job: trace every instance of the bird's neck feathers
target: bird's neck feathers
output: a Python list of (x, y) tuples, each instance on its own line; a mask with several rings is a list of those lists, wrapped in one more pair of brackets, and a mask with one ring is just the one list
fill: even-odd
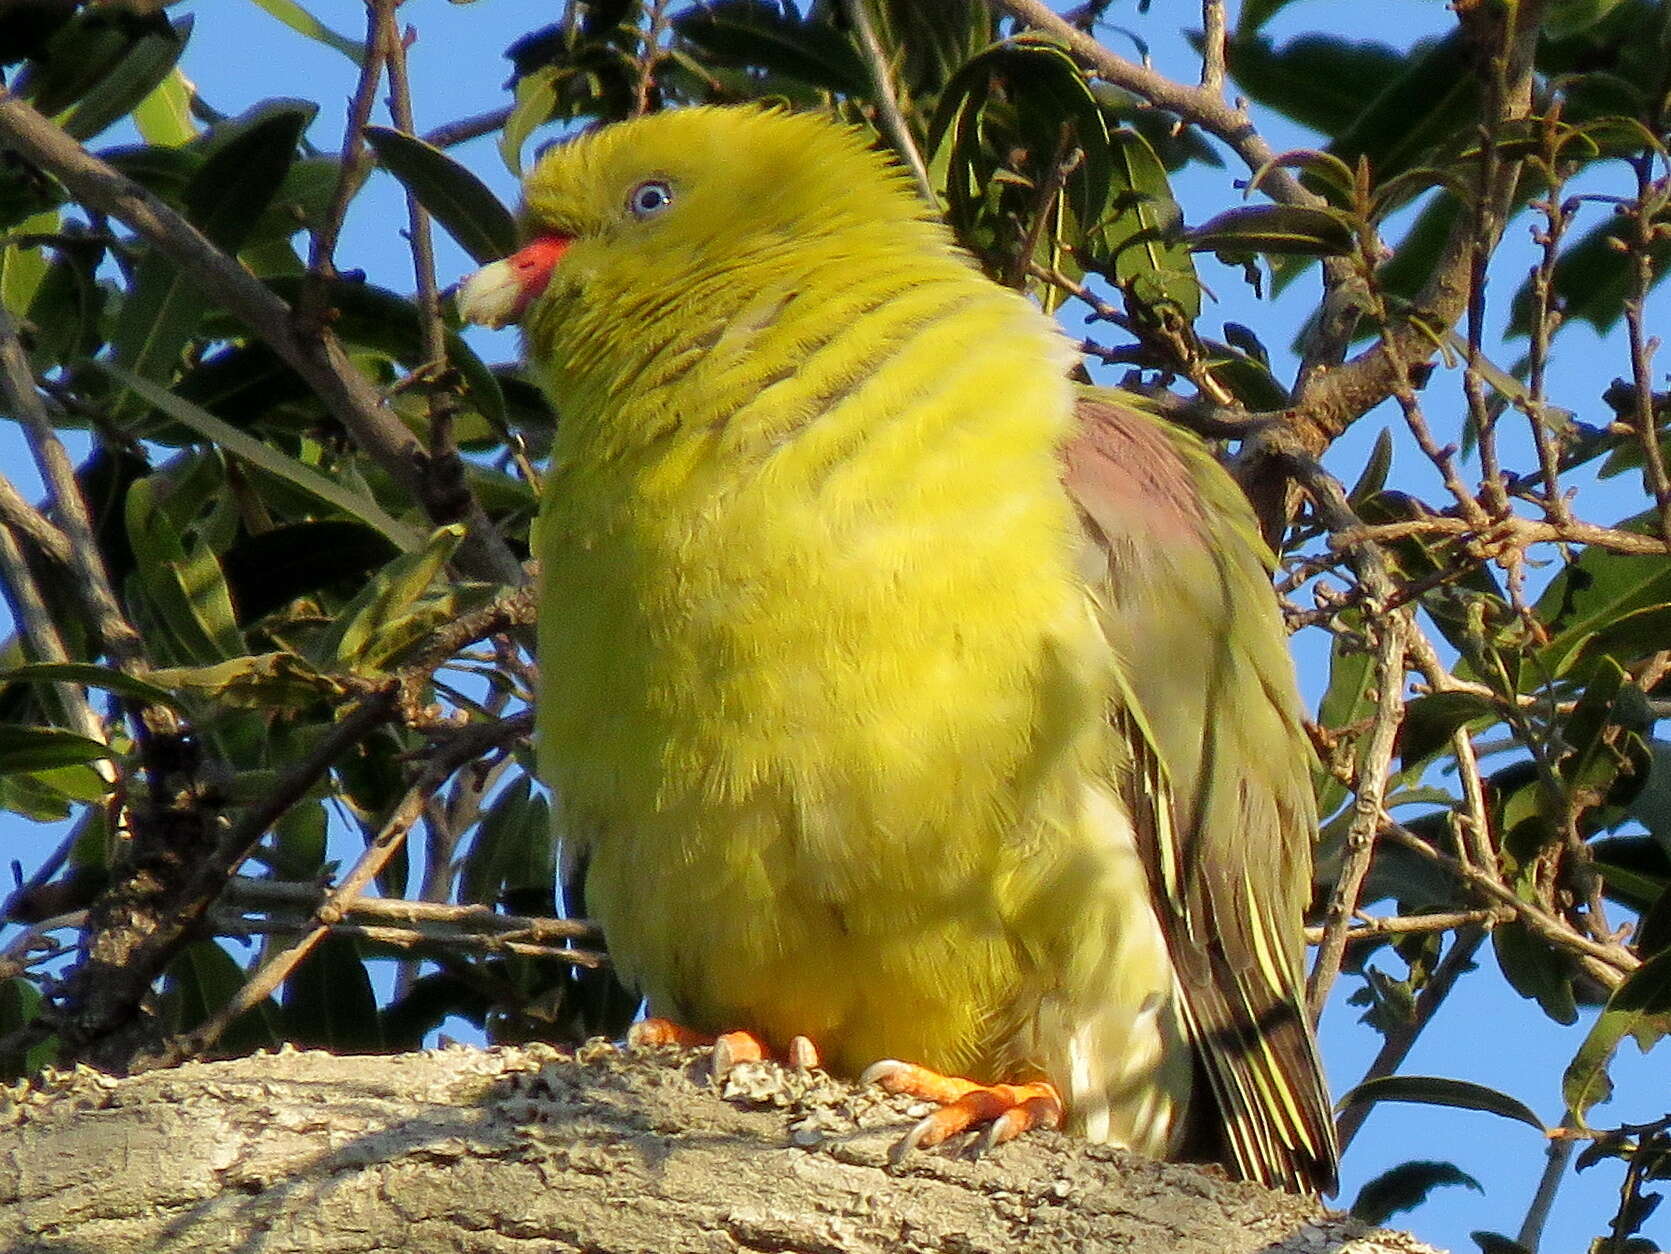
[(702, 444), (741, 470), (751, 458), (743, 445), (753, 440), (763, 454), (823, 412), (809, 397), (796, 401), (785, 387), (762, 403), (763, 394), (817, 364), (842, 382), (818, 393), (826, 406), (886, 362), (880, 351), (868, 358), (848, 333), (858, 322), (903, 336), (956, 307), (1017, 301), (980, 275), (969, 258), (950, 247), (941, 227), (924, 222), (880, 233), (857, 223), (798, 235), (771, 231), (739, 236), (723, 255), (700, 247), (666, 249), (587, 268), (583, 261), (560, 279), (567, 286), (544, 308), (528, 336), (546, 345), (544, 381), (562, 417), (554, 455), (635, 474), (670, 457), (687, 461)]

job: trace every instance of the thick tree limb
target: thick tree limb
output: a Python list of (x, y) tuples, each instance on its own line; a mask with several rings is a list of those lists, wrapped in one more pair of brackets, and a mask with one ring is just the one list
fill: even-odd
[(760, 1251), (857, 1254), (1166, 1251), (1185, 1254), (1426, 1252), (1414, 1239), (1327, 1217), (1312, 1203), (1191, 1167), (1159, 1164), (1055, 1134), (1032, 1134), (979, 1162), (934, 1151), (890, 1170), (886, 1153), (910, 1121), (905, 1101), (767, 1064), (743, 1064), (715, 1091), (700, 1054), (628, 1058), (605, 1046), (587, 1046), (577, 1059), (546, 1047), (350, 1058), (292, 1051), (114, 1079), (81, 1069), (0, 1098), (0, 1247), (11, 1253), (98, 1249), (106, 1254), (331, 1251), (335, 1254), (582, 1250), (598, 1253)]

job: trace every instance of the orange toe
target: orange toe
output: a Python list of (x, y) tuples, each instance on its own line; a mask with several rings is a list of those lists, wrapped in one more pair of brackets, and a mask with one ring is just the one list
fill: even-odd
[(868, 1068), (861, 1078), (861, 1083), (877, 1083), (889, 1092), (905, 1094), (936, 1103), (940, 1108), (919, 1121), (894, 1148), (891, 1156), (896, 1163), (914, 1149), (933, 1147), (958, 1134), (976, 1128), (985, 1129), (977, 1148), (980, 1153), (1013, 1139), (1033, 1128), (1054, 1128), (1062, 1124), (1063, 1106), (1054, 1086), (1042, 1082), (984, 1085), (959, 1077), (946, 1075), (912, 1064), (887, 1059)]
[[(713, 1047), (712, 1069), (715, 1077), (722, 1077), (740, 1063), (766, 1060), (774, 1057), (773, 1051), (758, 1037), (746, 1031), (732, 1031), (716, 1036), (702, 1033), (663, 1018), (646, 1018), (633, 1025), (628, 1031), (627, 1042), (630, 1047), (643, 1048), (671, 1045), (687, 1048), (709, 1045)], [(819, 1065), (819, 1052), (807, 1037), (797, 1035), (791, 1039), (781, 1060), (792, 1067), (811, 1068)]]
[(627, 1045), (637, 1048), (650, 1048), (669, 1045), (688, 1048), (712, 1044), (715, 1038), (666, 1019), (653, 1017), (641, 1020), (630, 1027), (627, 1033)]

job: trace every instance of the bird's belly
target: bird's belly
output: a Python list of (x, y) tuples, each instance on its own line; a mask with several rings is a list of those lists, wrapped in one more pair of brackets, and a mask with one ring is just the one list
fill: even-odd
[(1021, 981), (1021, 960), (990, 881), (937, 866), (917, 866), (862, 830), (848, 832), (852, 858), (836, 868), (825, 851), (807, 847), (800, 822), (784, 821), (785, 806), (764, 799), (729, 809), (723, 818), (678, 805), (596, 843), (588, 869), (588, 893), (625, 975), (647, 995), (650, 1011), (709, 1032), (746, 1028), (778, 1047), (799, 1033), (815, 1040), (832, 1069), (852, 1074), (881, 1057), (902, 1057), (952, 1071), (979, 1070), (988, 1058), (995, 1006), (1012, 998)]

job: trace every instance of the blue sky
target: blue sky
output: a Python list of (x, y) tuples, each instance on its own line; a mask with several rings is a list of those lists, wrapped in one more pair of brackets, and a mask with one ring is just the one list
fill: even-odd
[[(1485, 1195), (1450, 1189), (1401, 1221), (1435, 1245), (1470, 1251), (1469, 1230), (1484, 1228), (1514, 1235), (1542, 1168), (1542, 1142), (1531, 1129), (1487, 1115), (1411, 1106), (1383, 1106), (1374, 1113), (1346, 1159), (1343, 1198), (1349, 1201), (1362, 1181), (1407, 1158), (1448, 1158), (1481, 1181)], [(293, 95), (324, 102), (311, 138), (323, 149), (336, 150), (356, 70), (346, 59), (291, 32), (248, 0), (206, 0), (177, 5), (172, 14), (195, 13), (198, 27), (183, 68), (216, 108), (234, 114), (267, 97)], [(1488, 971), (1465, 983), (1415, 1049), (1405, 1071), (1473, 1079), (1510, 1091), (1551, 1122), (1560, 1117), (1559, 1076), (1582, 1034), (1553, 1024)], [(419, 130), (505, 103), (503, 45), (561, 11), (553, 0), (408, 0), (401, 17), (418, 31), (409, 55)], [(1272, 35), (1350, 24), (1352, 37), (1406, 46), (1424, 34), (1446, 30), (1454, 18), (1439, 0), (1298, 0), (1270, 26)], [(399, 291), (412, 289), (397, 188), (379, 173), (348, 219), (338, 258)], [(1219, 320), (1241, 322), (1257, 330), (1277, 359), (1279, 377), (1293, 331), (1315, 300), (1315, 280), (1300, 281), (1274, 301), (1254, 299), (1236, 272), (1207, 260), (1202, 275), (1223, 302), (1205, 316), (1209, 332)], [(1616, 1202), (1618, 1169), (1605, 1164), (1566, 1184), (1546, 1234), (1545, 1250), (1575, 1250), (1601, 1231)], [(1621, 353), (1579, 326), (1566, 331), (1557, 361), (1556, 402), (1592, 414), (1600, 391), (1626, 365)], [(1145, 17), (1129, 1), (1111, 6), (1109, 20), (1142, 36), (1158, 68), (1192, 80), (1196, 65), (1180, 30), (1198, 21), (1198, 6), (1158, 0)], [(1658, 1117), (1664, 1113), (1663, 1062), (1626, 1046), (1614, 1071), (1621, 1100), (1596, 1112), (1598, 1120)], [(1380, 1043), (1338, 995), (1325, 1017), (1322, 1041), (1336, 1091), (1355, 1083)], [(1230, 181), (1240, 170), (1190, 172), (1177, 185), (1188, 221), (1198, 222), (1234, 202)], [(1330, 465), (1350, 483), (1378, 431), (1398, 415), (1381, 411), (1364, 420), (1330, 452)], [(515, 184), (488, 139), (454, 151), (507, 201), (515, 200)], [(50, 844), (47, 834), (0, 815), (0, 850), (29, 866)], [(1455, 380), (1439, 378), (1424, 397), (1443, 440), (1456, 430), (1460, 391)], [(1315, 631), (1295, 641), (1303, 685), (1313, 698), (1321, 691), (1326, 640)], [(0, 424), (0, 467), (30, 493), (39, 485), (11, 426)], [(309, 7), (325, 23), (357, 37), (365, 18), (360, 0), (318, 0)], [(1530, 263), (1530, 250), (1519, 230), (1494, 274), (1504, 296)], [(442, 234), (437, 244), (443, 284), (466, 274), (472, 263)], [(1406, 461), (1399, 466), (1399, 485), (1426, 495), (1437, 485), (1429, 467)], [(514, 336), (474, 331), (476, 347), (491, 361), (515, 355)], [(1277, 150), (1306, 145), (1310, 137), (1270, 119), (1260, 119)], [(1630, 512), (1627, 498), (1612, 510), (1604, 499), (1589, 507), (1603, 517)], [(1134, 46), (1113, 29), (1104, 33), (1113, 48), (1129, 56)], [(1661, 1216), (1648, 1232), (1671, 1242), (1671, 1220)], [(1660, 297), (1651, 311), (1663, 326), (1666, 301)]]

